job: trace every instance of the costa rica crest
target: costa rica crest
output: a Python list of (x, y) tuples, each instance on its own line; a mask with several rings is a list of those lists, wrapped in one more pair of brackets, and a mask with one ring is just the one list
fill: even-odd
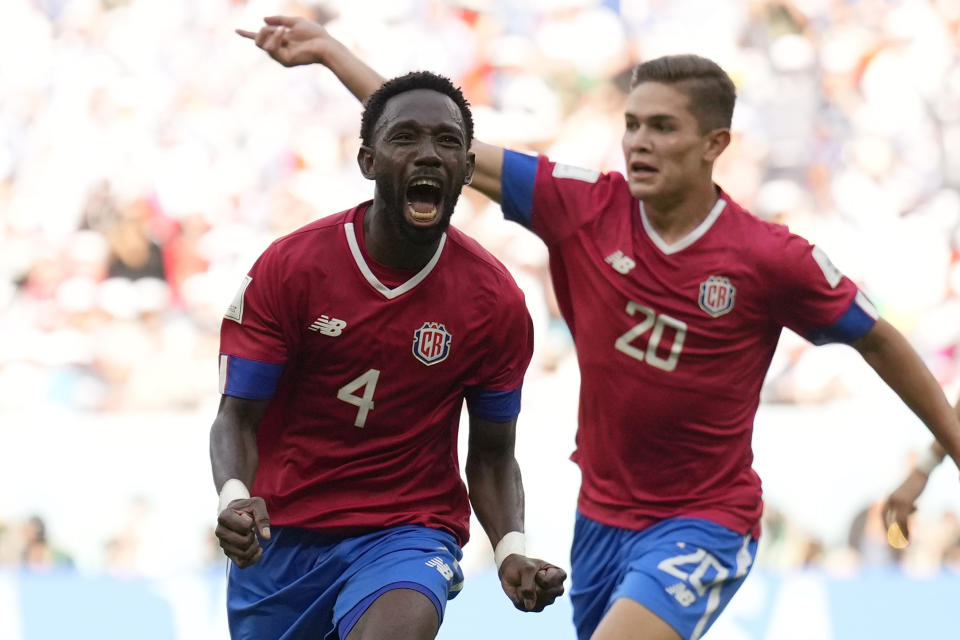
[(699, 306), (712, 317), (716, 318), (727, 313), (734, 307), (736, 288), (726, 276), (711, 276), (700, 284), (699, 301)]
[(438, 363), (446, 359), (449, 354), (452, 337), (443, 324), (435, 322), (425, 322), (414, 334), (412, 349), (413, 354), (419, 361), (428, 366)]

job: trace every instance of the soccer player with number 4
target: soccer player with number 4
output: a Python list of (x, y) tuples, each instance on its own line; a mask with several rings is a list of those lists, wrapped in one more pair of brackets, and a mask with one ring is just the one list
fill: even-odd
[[(471, 503), (493, 546), (503, 589), (520, 611), (540, 611), (563, 593), (564, 570), (525, 555), (523, 485), (513, 449), (522, 381), (532, 353), (532, 326), (521, 292), (505, 268), (475, 242), (448, 224), (460, 193), (474, 172), (471, 113), (463, 95), (445, 78), (421, 71), (386, 82), (368, 101), (361, 120), (360, 171), (375, 183), (374, 200), (312, 223), (274, 242), (254, 264), (222, 321), (220, 367), (221, 403), (209, 437), (213, 474), (220, 497), (216, 535), (230, 561), (227, 598), (229, 629), (234, 640), (305, 639), (373, 640), (391, 638), (426, 640), (436, 636), (447, 602), (462, 589), (461, 548), (467, 541)], [(459, 417), (464, 399), (469, 412), (468, 492), (460, 476), (457, 451)]]
[[(729, 144), (736, 89), (727, 74), (714, 62), (691, 54), (658, 58), (636, 65), (626, 102), (622, 143), (626, 173), (600, 173), (474, 141), (477, 165), (472, 185), (502, 205), (505, 216), (531, 230), (545, 242), (559, 306), (573, 337), (582, 375), (575, 460), (583, 473), (571, 558), (571, 597), (579, 640), (695, 640), (704, 634), (742, 584), (754, 560), (762, 510), (761, 483), (752, 466), (751, 436), (762, 383), (784, 326), (818, 344), (840, 342), (852, 345), (927, 426), (954, 459), (960, 458), (960, 423), (931, 375), (905, 338), (879, 315), (860, 290), (831, 263), (823, 251), (782, 227), (753, 217), (713, 182), (713, 164)], [(283, 65), (318, 63), (328, 67), (359, 100), (366, 101), (383, 79), (320, 26), (299, 18), (271, 17), (257, 33), (241, 32)]]

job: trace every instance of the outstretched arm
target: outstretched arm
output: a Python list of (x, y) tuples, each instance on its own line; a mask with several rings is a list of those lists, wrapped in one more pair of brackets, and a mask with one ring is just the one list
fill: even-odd
[[(886, 523), (890, 528), (891, 544), (905, 544), (908, 534), (907, 517), (915, 508), (914, 503), (926, 484), (928, 474), (933, 467), (932, 460), (938, 463), (948, 452), (955, 462), (960, 461), (960, 416), (949, 404), (936, 380), (903, 335), (882, 318), (866, 335), (852, 344), (880, 376), (903, 400), (908, 407), (921, 419), (936, 439), (921, 467), (914, 469), (888, 499), (884, 506), (883, 513)], [(894, 529), (894, 523), (900, 528), (899, 532)]]
[(514, 532), (524, 532), (524, 493), (519, 466), (514, 456), (514, 448), (516, 419), (509, 422), (494, 422), (471, 415), (470, 422), (469, 447), (466, 468), (471, 504), (492, 545), (498, 550), (499, 574), (503, 589), (517, 608), (524, 611), (540, 611), (562, 594), (566, 573), (561, 569), (541, 560), (527, 557), (523, 548), (504, 549), (510, 540), (500, 547), (506, 533), (519, 538)]
[[(916, 502), (926, 486), (928, 478), (934, 467), (942, 461), (946, 454), (945, 449), (935, 440), (929, 448), (923, 451), (915, 464), (901, 484), (889, 495), (884, 504), (882, 512), (885, 524), (890, 530), (887, 536), (891, 538), (891, 543), (896, 545), (898, 540), (893, 526), (896, 525), (904, 538), (897, 546), (904, 545), (909, 538), (908, 516), (916, 510)], [(960, 402), (956, 409), (960, 412)]]
[(880, 319), (868, 333), (853, 343), (866, 361), (901, 398), (910, 409), (917, 415), (955, 461), (960, 461), (960, 420), (944, 395), (939, 385), (916, 352), (902, 334), (885, 320)]
[[(374, 91), (386, 80), (328, 32), (323, 26), (300, 17), (271, 16), (264, 18), (265, 25), (257, 31), (235, 30), (239, 35), (252, 40), (280, 64), (288, 67), (309, 64), (320, 64), (328, 68), (347, 89), (361, 102), (365, 102)], [(471, 186), (498, 203), (501, 199), (501, 181), (503, 148), (474, 139), (472, 149), (476, 155), (476, 168)]]

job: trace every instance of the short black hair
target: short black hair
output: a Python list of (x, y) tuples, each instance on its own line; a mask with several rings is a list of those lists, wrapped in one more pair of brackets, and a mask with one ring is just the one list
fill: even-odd
[(730, 128), (736, 97), (735, 85), (725, 71), (712, 60), (692, 54), (681, 54), (661, 57), (638, 64), (634, 69), (631, 81), (631, 89), (645, 82), (656, 82), (675, 86), (688, 97), (688, 109), (696, 117), (702, 133), (719, 128)]
[(419, 89), (434, 90), (451, 98), (460, 110), (464, 123), (467, 148), (471, 145), (473, 138), (473, 121), (470, 106), (460, 89), (454, 86), (449, 78), (427, 71), (415, 71), (388, 80), (375, 91), (366, 101), (362, 115), (360, 137), (363, 145), (370, 146), (373, 140), (375, 127), (389, 99), (404, 92)]

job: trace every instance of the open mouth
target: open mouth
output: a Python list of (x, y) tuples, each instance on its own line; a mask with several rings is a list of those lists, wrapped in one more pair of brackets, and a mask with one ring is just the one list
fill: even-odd
[(408, 185), (406, 195), (408, 212), (413, 221), (420, 223), (429, 223), (434, 221), (439, 215), (438, 209), (442, 199), (442, 185), (439, 180), (432, 178), (416, 178)]
[(650, 175), (659, 172), (656, 168), (646, 163), (638, 161), (630, 162), (630, 170), (631, 174), (643, 176)]

